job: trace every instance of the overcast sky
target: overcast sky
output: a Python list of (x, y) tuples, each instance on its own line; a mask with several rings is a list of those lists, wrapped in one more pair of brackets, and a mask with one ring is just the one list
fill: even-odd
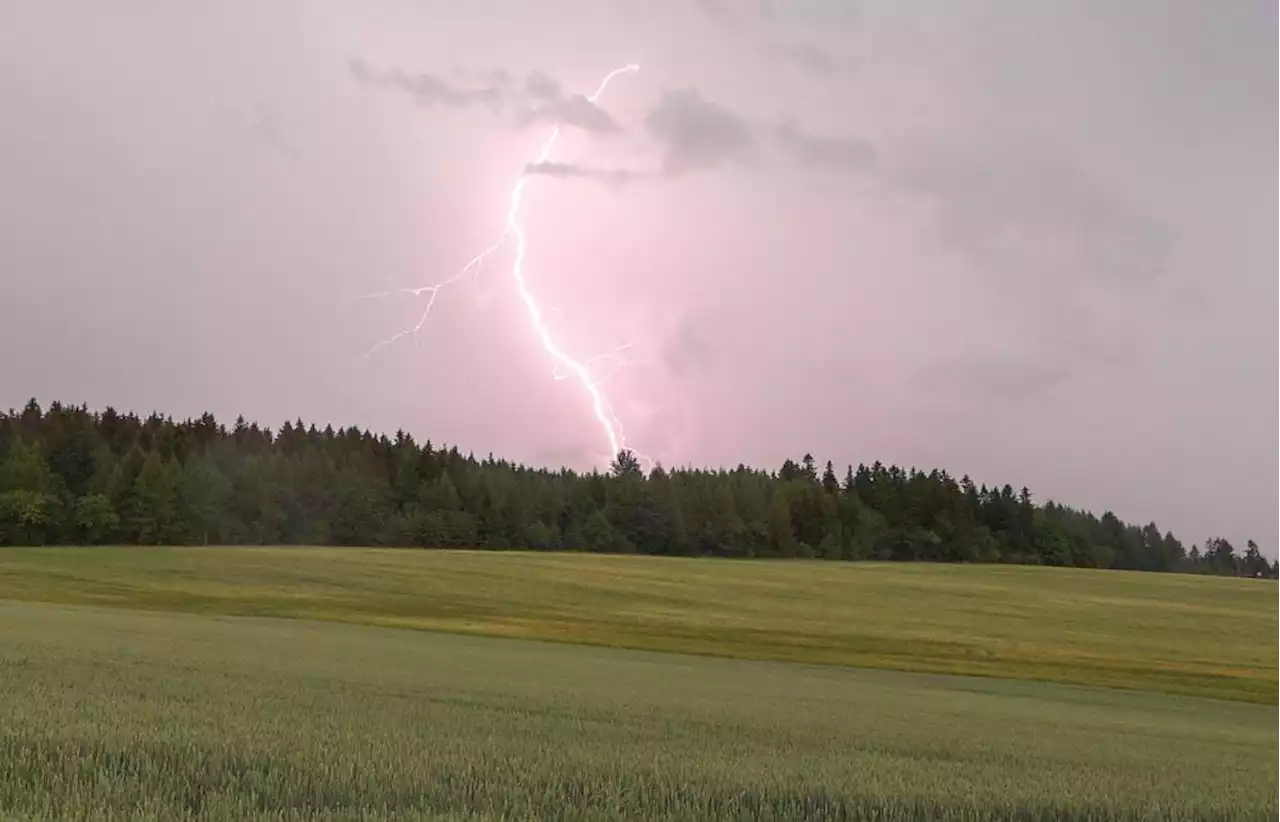
[[(0, 405), (19, 406), (30, 397), (148, 412), (356, 424), (537, 463), (602, 464), (610, 448), (582, 385), (543, 350), (511, 274), (515, 245), (507, 241), (471, 276), (440, 290), (421, 330), (365, 356), (379, 341), (417, 324), (431, 294), (358, 297), (443, 281), (503, 233), (509, 192), (557, 121), (568, 123), (546, 164), (531, 167), (520, 217), (528, 244), (523, 274), (555, 343), (600, 379), (631, 447), (666, 464), (778, 466), (786, 456), (938, 467), (1142, 523), (1152, 518), (1191, 541), (1256, 538), (1273, 557), (1277, 540), (1276, 4), (1271, 0), (971, 0), (948, 2), (773, 0), (382, 1), (286, 0), (190, 4), (129, 0), (103, 4), (47, 0), (11, 7), (0, 33)], [(633, 62), (641, 70), (616, 76), (594, 106), (586, 98), (609, 71)]]

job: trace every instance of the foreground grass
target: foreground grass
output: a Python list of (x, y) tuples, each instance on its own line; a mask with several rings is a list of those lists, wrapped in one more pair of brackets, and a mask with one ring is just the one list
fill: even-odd
[(0, 601), (0, 817), (21, 819), (278, 820), (500, 819), (813, 820), (1251, 820), (1277, 817), (1276, 707), (1119, 690), (675, 655), (304, 621), (162, 613)]
[(320, 548), (54, 548), (0, 549), (0, 598), (208, 613), (293, 617), (711, 655), (1101, 685), (1277, 704), (1277, 586), (1269, 581), (1004, 566), (758, 562), (585, 555)]

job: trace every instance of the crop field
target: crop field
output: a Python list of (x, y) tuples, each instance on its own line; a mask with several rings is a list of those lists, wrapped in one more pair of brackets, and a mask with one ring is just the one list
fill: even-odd
[(111, 549), (0, 549), (0, 819), (275, 819), (1038, 820), (1275, 819), (1277, 813), (1276, 584), (1050, 569), (773, 563), (350, 549)]
[(735, 561), (597, 555), (326, 548), (0, 548), (0, 598), (216, 614), (292, 617), (696, 654), (1102, 685), (1277, 704), (1277, 585), (1271, 581), (1011, 566)]
[(131, 612), (44, 604), (0, 604), (5, 636), (0, 664), (4, 727), (0, 737), (0, 811), (32, 818), (236, 819), (248, 817), (358, 819), (425, 818), (694, 819), (1275, 819), (1276, 711), (1270, 706), (1064, 686), (708, 658), (288, 620)]

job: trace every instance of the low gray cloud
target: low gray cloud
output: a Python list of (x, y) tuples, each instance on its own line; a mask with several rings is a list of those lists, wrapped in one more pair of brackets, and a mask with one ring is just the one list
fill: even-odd
[(581, 179), (592, 180), (615, 186), (620, 186), (649, 175), (625, 169), (609, 169), (571, 163), (551, 162), (527, 163), (523, 174), (545, 176), (561, 179)]
[(777, 60), (791, 64), (815, 73), (825, 75), (832, 74), (837, 68), (837, 63), (830, 53), (813, 43), (804, 41), (794, 42), (779, 42), (767, 40), (761, 44), (761, 50), (764, 54)]
[(471, 69), (464, 67), (455, 67), (452, 72), (453, 76), (472, 84), (510, 88), (514, 83), (514, 79), (510, 72), (502, 67), (486, 69)]
[[(567, 179), (589, 179), (615, 185), (662, 177), (675, 177), (696, 169), (709, 169), (733, 162), (746, 162), (753, 157), (758, 146), (757, 134), (765, 132), (721, 105), (703, 98), (694, 90), (686, 89), (668, 93), (646, 118), (645, 126), (663, 153), (663, 164), (659, 171), (610, 168), (560, 162), (533, 163), (526, 166), (525, 173)], [(787, 120), (774, 130), (773, 145), (802, 166), (841, 172), (867, 172), (877, 165), (878, 155), (874, 145), (864, 138), (844, 135), (837, 136), (810, 134), (793, 120)], [(605, 130), (607, 125), (586, 123), (588, 130)], [(574, 122), (570, 117), (564, 117), (561, 122)]]
[(752, 129), (744, 119), (720, 105), (704, 98), (694, 89), (686, 88), (667, 92), (645, 119), (646, 130), (662, 145), (664, 152), (664, 170), (669, 174), (674, 175), (701, 168), (713, 167), (727, 161), (746, 161), (753, 155), (757, 141)]
[(935, 157), (903, 178), (907, 186), (936, 205), (944, 238), (994, 267), (1013, 271), (1020, 277), (1041, 275), (1046, 277), (1083, 276), (1114, 285), (1131, 285), (1154, 281), (1164, 274), (1175, 238), (1169, 227), (1098, 185), (1084, 170), (1043, 156), (1010, 151), (998, 157), (972, 154)]
[(814, 0), (808, 3), (801, 0), (756, 0), (756, 14), (762, 25), (776, 26), (782, 23), (784, 19), (789, 19), (791, 24), (823, 30), (834, 30), (845, 29), (859, 21), (863, 4), (862, 0), (841, 0), (837, 2), (826, 0)]
[(811, 166), (844, 171), (865, 171), (877, 165), (878, 155), (875, 146), (869, 140), (855, 136), (834, 136), (816, 135), (805, 132), (794, 120), (788, 120), (779, 126), (775, 133), (776, 140), (783, 149), (801, 163)]
[(692, 0), (691, 5), (708, 20), (730, 31), (740, 31), (748, 28), (769, 29), (798, 25), (812, 29), (826, 30), (847, 28), (859, 19), (859, 3), (854, 0), (819, 0), (812, 2), (800, 0)]
[(927, 366), (916, 374), (916, 382), (932, 391), (941, 391), (986, 405), (1028, 402), (1045, 396), (1069, 378), (1073, 370), (1067, 363), (1047, 361), (1039, 356), (1001, 355), (984, 355), (950, 359)]
[[(524, 111), (519, 119), (526, 124), (536, 122), (552, 122), (574, 127), (593, 133), (602, 134), (622, 132), (622, 128), (612, 116), (587, 98), (581, 94), (560, 95), (541, 99), (537, 105)], [(544, 93), (549, 89), (541, 89)]]
[(1145, 294), (1164, 279), (1176, 237), (1163, 222), (1100, 185), (1082, 169), (1040, 152), (1010, 149), (1004, 152), (949, 152), (932, 156), (896, 181), (929, 205), (941, 240), (977, 264), (978, 270), (995, 276), (1003, 291), (1034, 322), (1025, 329), (1026, 340), (1038, 350), (1036, 356), (980, 356), (934, 365), (922, 372), (922, 381), (962, 395), (1020, 402), (1038, 398), (1083, 371), (1134, 366), (1138, 355), (1126, 322), (1107, 321), (1119, 294), (1136, 289)]
[(1107, 371), (1119, 374), (1140, 364), (1141, 358), (1132, 339), (1107, 328), (1084, 301), (1070, 299), (1070, 295), (1042, 290), (1035, 295), (1042, 305), (1028, 307), (1036, 327), (1025, 334), (1025, 349), (992, 353), (974, 352), (940, 360), (921, 369), (915, 375), (916, 382), (934, 392), (941, 392), (983, 406), (997, 408), (1004, 404), (1029, 402), (1045, 398), (1082, 374)]
[(664, 340), (661, 350), (661, 360), (671, 374), (677, 377), (703, 372), (712, 365), (713, 353), (710, 343), (688, 314), (682, 317), (671, 335)]
[(723, 0), (693, 0), (693, 6), (707, 18), (718, 25), (731, 30), (739, 30), (743, 25), (743, 20), (739, 12), (730, 8), (728, 3)]
[(693, 0), (693, 6), (706, 18), (733, 36), (754, 42), (760, 54), (769, 58), (796, 66), (811, 72), (824, 75), (833, 73), (837, 67), (837, 62), (830, 53), (815, 43), (807, 40), (784, 39), (775, 35), (775, 15), (766, 3), (759, 4), (754, 8), (742, 3), (730, 3), (725, 0)]
[(534, 71), (526, 78), (525, 91), (531, 97), (537, 100), (558, 100), (562, 95), (562, 87), (559, 81), (544, 72)]
[(295, 144), (288, 138), (278, 110), (275, 106), (259, 101), (250, 115), (251, 119), (248, 125), (249, 132), (257, 143), (292, 161), (298, 160), (301, 155)]
[(409, 74), (397, 69), (378, 71), (359, 58), (355, 58), (348, 63), (352, 74), (360, 83), (373, 87), (394, 89), (405, 93), (423, 105), (440, 105), (451, 108), (464, 109), (476, 104), (483, 104), (493, 108), (501, 107), (508, 92), (500, 85), (477, 86), (468, 88), (456, 85), (445, 79), (428, 73)]
[(495, 111), (509, 104), (521, 106), (516, 118), (522, 123), (553, 122), (595, 133), (611, 133), (623, 130), (614, 118), (583, 95), (565, 93), (560, 82), (542, 71), (530, 72), (522, 86), (517, 88), (509, 73), (502, 69), (473, 72), (455, 72), (473, 85), (462, 86), (428, 73), (409, 74), (397, 69), (382, 71), (374, 69), (357, 57), (350, 62), (351, 73), (360, 83), (373, 87), (401, 91), (424, 105), (440, 105), (461, 110), (480, 103)]

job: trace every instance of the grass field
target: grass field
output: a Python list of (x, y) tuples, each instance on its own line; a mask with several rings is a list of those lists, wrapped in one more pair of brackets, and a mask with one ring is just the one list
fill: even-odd
[(665, 560), (615, 557), (321, 549), (121, 549), (0, 549), (0, 819), (278, 820), (503, 819), (784, 820), (1236, 820), (1277, 818), (1276, 584), (1028, 568)]
[(1007, 566), (728, 561), (587, 555), (318, 548), (218, 548), (56, 548), (0, 549), (0, 598), (206, 613), (294, 617), (662, 651), (1104, 685), (1277, 704), (1277, 585), (1269, 581)]
[(0, 604), (0, 817), (47, 819), (341, 819), (948, 820), (1258, 820), (1276, 817), (1276, 711), (1273, 706), (1072, 686), (711, 658), (302, 621), (161, 613), (13, 602)]

